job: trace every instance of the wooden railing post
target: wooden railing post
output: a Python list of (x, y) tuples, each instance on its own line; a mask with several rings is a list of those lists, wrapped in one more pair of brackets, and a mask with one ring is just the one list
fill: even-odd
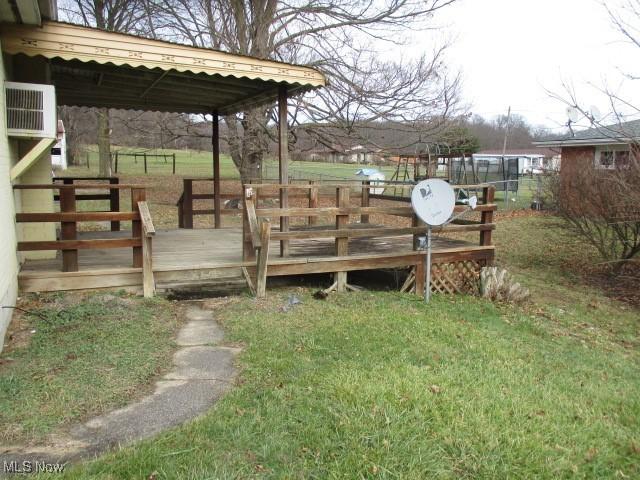
[[(138, 212), (138, 203), (146, 201), (146, 196), (145, 189), (141, 188), (131, 188), (131, 204), (133, 212)], [(133, 268), (141, 268), (143, 265), (143, 254), (142, 247), (133, 246)], [(143, 232), (141, 220), (134, 220), (132, 222), (132, 238), (142, 238)]]
[(264, 298), (266, 294), (267, 272), (271, 227), (270, 221), (262, 221), (260, 224), (260, 241), (261, 245), (259, 251), (256, 274), (256, 298)]
[(183, 228), (192, 229), (193, 227), (193, 183), (191, 179), (183, 179), (183, 206), (182, 210), (183, 216)]
[[(76, 196), (74, 187), (60, 188), (60, 209), (62, 213), (76, 212)], [(63, 272), (69, 272), (78, 271), (78, 249), (62, 250)], [(75, 221), (63, 221), (61, 224), (61, 240), (76, 240), (77, 232), (77, 225)], [(65, 184), (73, 183), (73, 181), (69, 182), (65, 180)]]
[(242, 232), (243, 244), (243, 261), (251, 261), (255, 259), (255, 251), (251, 237), (247, 207), (247, 200), (254, 200), (254, 194), (249, 185), (246, 185), (243, 190), (243, 206), (242, 210), (243, 226)]
[(142, 267), (143, 271), (143, 294), (145, 298), (149, 298), (155, 296), (155, 283), (153, 270), (152, 251), (152, 239), (155, 234), (155, 228), (153, 224), (150, 212), (146, 201), (142, 201), (137, 204), (140, 216), (140, 220), (142, 225), (142, 249), (143, 263)]
[[(337, 187), (336, 205), (338, 208), (345, 207), (349, 207), (350, 203), (350, 187)], [(348, 255), (348, 237), (338, 237), (335, 241), (335, 246), (336, 256), (341, 257)], [(339, 292), (345, 292), (347, 288), (347, 271), (342, 271), (335, 274), (336, 290)], [(338, 230), (347, 228), (349, 220), (349, 214), (345, 215), (336, 215), (336, 229)]]
[[(308, 198), (308, 208), (318, 208), (318, 197), (319, 191), (318, 187), (315, 186), (309, 189)], [(317, 222), (317, 217), (313, 216), (308, 216), (308, 225), (315, 225)], [(310, 180), (308, 184), (312, 185), (318, 184), (315, 180)]]
[(146, 151), (143, 155), (144, 167), (144, 173), (146, 174), (148, 173), (147, 164), (147, 156)]
[[(371, 181), (367, 180), (363, 182), (363, 186), (361, 194), (361, 207), (370, 207), (370, 197), (369, 199), (370, 191), (369, 186), (371, 185)], [(361, 223), (365, 224), (369, 224), (369, 214), (361, 214)]]
[(184, 213), (183, 208), (184, 198), (184, 194), (181, 194), (181, 195), (177, 203), (178, 213), (178, 224), (179, 228), (185, 228), (184, 225)]
[[(495, 190), (495, 186), (487, 186), (483, 188), (483, 205), (491, 204), (494, 202)], [(480, 232), (480, 246), (488, 246), (492, 245), (492, 230), (484, 230)], [(481, 214), (481, 223), (484, 224), (493, 223), (493, 219), (494, 215), (492, 210), (490, 211), (483, 211)]]
[[(120, 212), (120, 204), (119, 189), (112, 188), (110, 191), (110, 212)], [(111, 231), (120, 231), (121, 228), (120, 221), (111, 221)], [(109, 179), (109, 185), (119, 184), (119, 180), (116, 176)], [(117, 159), (117, 152), (116, 157)]]

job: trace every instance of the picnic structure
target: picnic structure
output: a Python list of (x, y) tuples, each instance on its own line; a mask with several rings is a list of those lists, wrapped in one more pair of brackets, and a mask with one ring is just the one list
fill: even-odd
[[(329, 289), (349, 290), (348, 271), (405, 268), (412, 270), (402, 290), (424, 291), (424, 252), (418, 249), (417, 237), (427, 232), (407, 203), (375, 197), (374, 190), (391, 187), (410, 191), (413, 182), (388, 182), (384, 185), (361, 182), (320, 183), (309, 181), (291, 183), (288, 172), (287, 98), (325, 85), (324, 75), (311, 68), (153, 40), (46, 20), (41, 27), (8, 24), (0, 34), (3, 53), (24, 65), (45, 62), (50, 70), (50, 81), (56, 88), (57, 104), (188, 113), (212, 114), (212, 179), (184, 179), (184, 191), (179, 203), (181, 228), (165, 231), (155, 230), (144, 185), (120, 183), (118, 178), (57, 178), (48, 183), (14, 182), (13, 189), (24, 195), (37, 191), (44, 198), (59, 202), (59, 209), (21, 210), (15, 215), (17, 225), (56, 224), (54, 238), (19, 237), (17, 251), (26, 253), (40, 251), (55, 252), (47, 258), (24, 258), (18, 277), (20, 289), (25, 292), (114, 287), (141, 288), (145, 296), (181, 285), (243, 277), (258, 297), (265, 296), (268, 277), (332, 272), (333, 282)], [(275, 183), (249, 183), (242, 186), (241, 205), (242, 227), (222, 228), (222, 216), (239, 212), (225, 207), (220, 182), (219, 116), (276, 102), (278, 107), (279, 180)], [(482, 266), (493, 263), (494, 188), (488, 185), (456, 185), (458, 189), (482, 191), (478, 219), (457, 221), (440, 229), (440, 233), (465, 235), (476, 231), (476, 239), (440, 237), (434, 243), (432, 291), (458, 292), (471, 290)], [(193, 229), (193, 215), (213, 215), (214, 228)], [(79, 203), (92, 200), (109, 200), (108, 211), (87, 211)], [(88, 232), (77, 229), (80, 222), (108, 222), (110, 230)], [(209, 194), (193, 193), (193, 182), (208, 181), (212, 187)], [(212, 200), (209, 210), (195, 210), (193, 200)], [(130, 222), (130, 230), (123, 230), (123, 222)], [(398, 217), (407, 224), (398, 225)]]

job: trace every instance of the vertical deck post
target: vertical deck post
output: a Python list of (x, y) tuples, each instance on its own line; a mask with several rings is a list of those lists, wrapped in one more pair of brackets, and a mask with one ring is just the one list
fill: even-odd
[[(288, 171), (288, 128), (287, 105), (287, 87), (282, 84), (279, 88), (278, 101), (278, 118), (279, 162), (279, 178), (280, 184), (289, 184)], [(280, 204), (280, 208), (287, 209), (289, 204), (288, 199), (289, 189), (281, 187), (279, 192)], [(280, 254), (283, 258), (289, 255), (289, 240), (281, 240), (280, 245)], [(285, 232), (289, 231), (289, 217), (280, 217), (280, 231)]]
[(256, 298), (264, 298), (266, 295), (267, 269), (271, 229), (271, 224), (267, 221), (262, 221), (260, 224), (260, 235), (261, 247), (260, 247), (256, 273)]
[[(336, 205), (338, 208), (345, 207), (349, 207), (350, 203), (350, 187), (337, 187)], [(335, 246), (336, 256), (341, 257), (348, 255), (348, 237), (338, 237), (335, 241)], [(337, 292), (345, 292), (347, 288), (347, 271), (336, 272), (336, 278), (335, 279)], [(349, 219), (349, 214), (345, 215), (336, 215), (336, 229), (346, 229)]]
[[(308, 206), (310, 208), (318, 208), (318, 196), (319, 190), (317, 186), (313, 186), (313, 187), (309, 189)], [(317, 217), (312, 215), (308, 217), (308, 225), (315, 225), (317, 222)], [(315, 185), (317, 182), (311, 179), (309, 182), (310, 185)]]
[(254, 193), (249, 193), (250, 185), (246, 185), (243, 187), (242, 208), (242, 212), (243, 226), (242, 231), (243, 253), (243, 261), (251, 261), (255, 260), (255, 252), (252, 241), (250, 237), (250, 230), (246, 204), (246, 200), (250, 198), (255, 200)]
[(172, 174), (175, 175), (176, 171), (176, 155), (174, 152), (172, 156), (173, 157), (172, 164)]
[(184, 228), (191, 229), (193, 228), (193, 183), (191, 179), (183, 179), (183, 201), (182, 212), (184, 220), (183, 221)]
[[(118, 171), (118, 153), (116, 150), (115, 155), (115, 172), (117, 175)], [(89, 158), (87, 153), (87, 163), (89, 169), (88, 157)]]
[[(120, 199), (119, 194), (120, 190), (116, 188), (110, 188), (110, 212), (119, 212), (120, 208)], [(121, 226), (119, 221), (111, 221), (111, 231), (120, 231)], [(117, 177), (113, 177), (109, 179), (109, 185), (116, 185), (119, 183), (119, 179)], [(116, 157), (117, 159), (117, 152)]]
[(420, 297), (423, 297), (425, 293), (425, 262), (421, 257), (420, 261), (415, 264), (415, 294)]
[[(133, 188), (131, 191), (131, 207), (133, 212), (139, 212), (138, 203), (146, 200), (146, 194), (144, 189), (140, 188)], [(133, 268), (139, 268), (143, 267), (143, 255), (142, 246), (138, 247), (133, 247)], [(138, 238), (142, 239), (143, 235), (142, 223), (141, 220), (132, 220), (132, 238)]]
[[(363, 187), (361, 193), (361, 207), (370, 207), (370, 197), (369, 199), (370, 189), (368, 188), (371, 184), (371, 181), (367, 180), (362, 182)], [(369, 224), (369, 214), (361, 214), (361, 224)]]
[(147, 164), (147, 156), (146, 151), (143, 155), (144, 167), (144, 173), (146, 174), (148, 173)]
[(152, 237), (143, 234), (142, 241), (143, 273), (143, 297), (148, 298), (155, 296), (155, 286), (152, 259)]
[[(483, 188), (483, 205), (491, 204), (494, 202), (495, 188), (494, 186), (487, 186)], [(492, 245), (492, 230), (484, 230), (480, 232), (480, 246), (487, 246)], [(481, 224), (493, 223), (493, 211), (483, 211), (481, 214)]]
[[(76, 211), (76, 201), (75, 188), (73, 187), (60, 188), (60, 211), (64, 213)], [(72, 250), (62, 250), (63, 270), (65, 272), (69, 272), (78, 271), (78, 252), (77, 248)], [(75, 221), (70, 222), (61, 222), (61, 240), (76, 240), (77, 230), (77, 225)], [(65, 180), (64, 183), (66, 184), (73, 183)]]
[(219, 139), (219, 119), (218, 112), (215, 110), (212, 114), (212, 141), (213, 163), (214, 205), (214, 226), (216, 229), (221, 228), (221, 203), (220, 180), (220, 162)]

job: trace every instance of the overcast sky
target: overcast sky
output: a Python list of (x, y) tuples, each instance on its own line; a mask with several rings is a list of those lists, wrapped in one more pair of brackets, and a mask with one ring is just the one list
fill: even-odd
[[(628, 81), (619, 87), (621, 79), (619, 69), (640, 74), (640, 52), (624, 43), (611, 24), (606, 12), (596, 0), (462, 0), (439, 15), (438, 21), (449, 26), (447, 30), (454, 40), (448, 57), (453, 66), (459, 67), (463, 74), (465, 99), (472, 104), (472, 111), (487, 117), (506, 112), (510, 104), (514, 112), (527, 116), (531, 122), (555, 129), (566, 121), (566, 106), (550, 98), (544, 89), (560, 92), (562, 79), (573, 83), (587, 107), (595, 104), (603, 114), (608, 110), (603, 97), (587, 86), (589, 82), (599, 85), (606, 83), (624, 89), (628, 99), (635, 95), (636, 104), (640, 103), (640, 93), (637, 80), (634, 91)], [(610, 5), (618, 0), (608, 0)]]

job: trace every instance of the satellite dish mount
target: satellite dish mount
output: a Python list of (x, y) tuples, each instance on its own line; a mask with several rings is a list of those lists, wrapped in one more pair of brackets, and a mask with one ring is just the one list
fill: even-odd
[(426, 249), (425, 264), (425, 291), (424, 296), (426, 304), (430, 301), (431, 287), (431, 265), (432, 243), (432, 228), (444, 226), (477, 207), (477, 197), (473, 196), (468, 199), (468, 208), (457, 215), (452, 216), (455, 208), (455, 193), (450, 184), (440, 179), (429, 179), (420, 182), (413, 188), (411, 196), (412, 207), (415, 213), (427, 226), (426, 238), (421, 236), (419, 249)]

